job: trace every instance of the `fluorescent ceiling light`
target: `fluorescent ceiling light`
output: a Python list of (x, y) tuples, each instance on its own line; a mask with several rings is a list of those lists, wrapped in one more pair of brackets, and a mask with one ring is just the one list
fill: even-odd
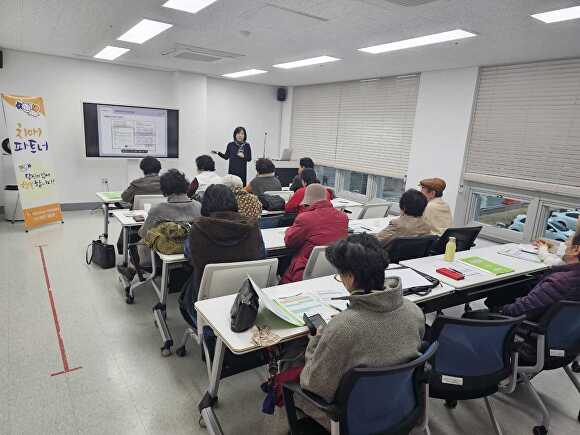
[(141, 44), (168, 29), (174, 25), (146, 19), (143, 19), (137, 24), (117, 39), (123, 41)]
[(268, 71), (256, 69), (248, 69), (250, 70), (246, 70), (222, 75), (223, 77), (234, 78), (238, 78), (267, 73)]
[(273, 66), (277, 68), (288, 69), (320, 64), (337, 61), (341, 60), (341, 59), (329, 56), (322, 56), (290, 62), (274, 65)]
[(530, 16), (545, 23), (552, 23), (559, 22), (576, 19), (580, 18), (580, 6), (576, 6), (574, 7), (566, 8), (532, 15)]
[(473, 37), (478, 35), (459, 29), (451, 31), (429, 35), (390, 43), (359, 49), (359, 51), (376, 54), (423, 46), (461, 39)]
[(218, 0), (169, 0), (162, 5), (165, 7), (182, 11), (194, 14), (205, 8), (210, 5), (216, 2)]
[(99, 52), (93, 56), (95, 58), (109, 60), (113, 60), (124, 54), (130, 50), (126, 48), (117, 47), (113, 46), (107, 46)]

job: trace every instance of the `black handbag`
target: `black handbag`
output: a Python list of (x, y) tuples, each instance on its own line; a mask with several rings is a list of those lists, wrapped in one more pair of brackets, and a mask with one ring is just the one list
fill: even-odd
[(248, 330), (255, 324), (259, 308), (259, 298), (249, 279), (246, 279), (239, 290), (236, 298), (230, 312), (231, 318), (231, 330), (234, 332), (242, 332)]
[(116, 264), (116, 257), (115, 250), (114, 246), (110, 244), (104, 243), (100, 240), (93, 240), (87, 247), (85, 259), (87, 264), (94, 263), (104, 269), (114, 268)]
[(262, 204), (263, 209), (267, 211), (283, 211), (285, 208), (285, 203), (284, 199), (280, 196), (276, 195), (270, 195), (264, 194), (262, 195), (258, 195), (258, 198)]

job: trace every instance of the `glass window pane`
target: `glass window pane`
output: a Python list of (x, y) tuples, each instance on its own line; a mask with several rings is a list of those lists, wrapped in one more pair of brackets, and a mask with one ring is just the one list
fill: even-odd
[(380, 176), (377, 176), (378, 183), (377, 190), (377, 197), (385, 200), (390, 201), (398, 202), (400, 198), (404, 192), (405, 184), (405, 180), (401, 178), (396, 178)]
[(523, 232), (530, 203), (524, 200), (512, 198), (502, 195), (475, 193), (475, 208), (473, 220), (480, 223), (519, 232)]
[(541, 237), (552, 240), (564, 242), (574, 235), (578, 221), (579, 213), (580, 209), (576, 210), (553, 208), (549, 208), (548, 216), (544, 233)]
[(345, 171), (345, 187), (347, 191), (364, 195), (366, 195), (367, 189), (368, 174), (358, 172), (350, 171)]
[(321, 166), (315, 166), (315, 170), (318, 178), (323, 185), (333, 188), (336, 188), (336, 169), (331, 167)]

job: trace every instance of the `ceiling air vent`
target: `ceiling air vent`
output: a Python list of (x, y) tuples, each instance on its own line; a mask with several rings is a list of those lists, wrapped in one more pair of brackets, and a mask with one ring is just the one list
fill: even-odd
[(212, 62), (216, 62), (227, 59), (236, 59), (244, 56), (245, 55), (228, 52), (186, 45), (184, 44), (176, 44), (173, 48), (166, 50), (161, 53), (164, 56), (170, 56), (179, 59), (183, 59), (191, 61), (208, 63)]
[(385, 0), (385, 1), (396, 4), (401, 6), (410, 7), (414, 7), (419, 6), (436, 1), (438, 0)]

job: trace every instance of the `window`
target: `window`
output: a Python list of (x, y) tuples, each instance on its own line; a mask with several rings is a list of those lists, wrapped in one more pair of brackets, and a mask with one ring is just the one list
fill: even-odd
[(344, 186), (347, 191), (363, 195), (367, 195), (368, 174), (363, 173), (359, 172), (349, 171), (344, 171), (345, 179)]
[(397, 178), (389, 177), (377, 176), (377, 197), (389, 201), (398, 202), (400, 198), (404, 192), (405, 188), (405, 182), (406, 182), (404, 178)]
[(552, 240), (564, 242), (574, 235), (578, 221), (579, 212), (549, 207), (547, 215), (548, 217), (543, 221), (545, 224), (545, 230), (541, 237)]
[(323, 166), (315, 166), (315, 170), (318, 178), (323, 185), (333, 188), (336, 188), (336, 169), (331, 167)]

